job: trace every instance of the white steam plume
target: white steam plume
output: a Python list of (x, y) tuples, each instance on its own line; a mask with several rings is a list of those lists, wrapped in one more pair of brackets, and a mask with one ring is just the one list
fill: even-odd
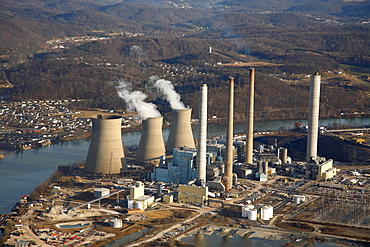
[(160, 117), (161, 115), (157, 108), (155, 104), (151, 103), (144, 102), (144, 101), (147, 97), (148, 96), (144, 93), (140, 91), (129, 91), (130, 85), (123, 81), (120, 81), (118, 86), (117, 87), (117, 92), (119, 96), (120, 97), (125, 100), (125, 101), (127, 105), (127, 110), (136, 111), (143, 120), (145, 120), (151, 117)]
[(156, 76), (152, 76), (151, 78), (150, 76), (150, 80), (157, 89), (164, 97), (170, 104), (172, 109), (184, 109), (186, 108), (182, 102), (181, 101), (181, 95), (176, 92), (172, 83), (173, 82), (164, 79), (160, 79), (160, 78)]

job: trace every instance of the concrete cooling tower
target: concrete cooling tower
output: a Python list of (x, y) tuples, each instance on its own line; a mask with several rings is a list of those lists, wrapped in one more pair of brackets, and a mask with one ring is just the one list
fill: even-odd
[(160, 161), (160, 157), (165, 155), (165, 147), (163, 138), (162, 133), (162, 127), (163, 117), (152, 117), (154, 118), (149, 118), (143, 121), (142, 126), (142, 133), (137, 153), (136, 158), (136, 163), (157, 163)]
[(121, 129), (122, 117), (115, 115), (96, 115), (92, 117), (92, 135), (84, 169), (85, 171), (96, 175), (103, 174), (121, 174), (121, 168), (126, 165), (121, 135)]
[(191, 117), (191, 109), (177, 109), (172, 111), (172, 122), (168, 139), (166, 145), (166, 154), (170, 155), (173, 154), (173, 149), (181, 146), (185, 146), (189, 148), (195, 148), (195, 145), (190, 121)]

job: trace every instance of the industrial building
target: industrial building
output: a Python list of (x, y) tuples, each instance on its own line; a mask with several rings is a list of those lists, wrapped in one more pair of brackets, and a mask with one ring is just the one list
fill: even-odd
[(154, 203), (154, 196), (152, 196), (144, 195), (144, 185), (143, 183), (138, 181), (134, 185), (130, 187), (130, 198), (128, 201), (128, 209), (139, 208), (137, 209), (144, 210), (150, 206)]
[(206, 186), (198, 186), (190, 185), (192, 186), (186, 185), (179, 185), (178, 198), (178, 202), (182, 203), (197, 204), (207, 204), (208, 198), (208, 187)]

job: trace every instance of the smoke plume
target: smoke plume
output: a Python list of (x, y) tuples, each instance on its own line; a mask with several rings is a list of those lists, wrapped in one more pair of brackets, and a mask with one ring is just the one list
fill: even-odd
[(165, 80), (160, 78), (156, 76), (152, 76), (151, 78), (150, 76), (150, 80), (157, 89), (170, 104), (172, 109), (185, 109), (184, 105), (181, 101), (181, 97), (175, 90), (173, 85), (171, 81)]
[(146, 67), (145, 63), (144, 62), (145, 54), (143, 50), (140, 46), (134, 45), (131, 48), (130, 46), (129, 54), (131, 58), (137, 59), (137, 63), (142, 66), (145, 67)]
[(151, 117), (160, 117), (161, 115), (160, 113), (157, 109), (156, 105), (152, 103), (148, 103), (144, 101), (147, 97), (148, 96), (144, 93), (140, 91), (131, 91), (130, 89), (130, 85), (123, 81), (120, 81), (118, 86), (117, 87), (117, 92), (119, 96), (120, 97), (125, 100), (125, 101), (127, 105), (127, 110), (132, 111), (136, 111), (143, 120), (145, 120)]

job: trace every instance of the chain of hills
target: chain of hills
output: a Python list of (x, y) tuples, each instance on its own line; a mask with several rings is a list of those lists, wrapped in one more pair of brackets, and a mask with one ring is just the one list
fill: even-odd
[(82, 99), (75, 107), (84, 108), (96, 107), (114, 109), (125, 109), (125, 103), (118, 96), (114, 86), (117, 81), (123, 80), (131, 84), (133, 89), (144, 91), (149, 95), (148, 100), (157, 104), (160, 111), (167, 117), (170, 107), (149, 85), (149, 77), (154, 76), (171, 80), (185, 104), (193, 108), (193, 116), (197, 117), (198, 93), (200, 84), (206, 83), (210, 86), (209, 115), (225, 116), (227, 112), (227, 82), (230, 75), (236, 78), (236, 119), (244, 121), (246, 111), (248, 74), (249, 67), (256, 67), (256, 119), (298, 118), (306, 117), (308, 104), (309, 75), (317, 71), (323, 75), (321, 103), (321, 117), (334, 117), (355, 112), (366, 113), (369, 108), (370, 48), (370, 26), (369, 17), (370, 1), (342, 1), (338, 0), (316, 1), (231, 0), (227, 1), (157, 1), (153, 0), (131, 1), (99, 0), (0, 0), (0, 56), (2, 95), (9, 100), (77, 98)]

